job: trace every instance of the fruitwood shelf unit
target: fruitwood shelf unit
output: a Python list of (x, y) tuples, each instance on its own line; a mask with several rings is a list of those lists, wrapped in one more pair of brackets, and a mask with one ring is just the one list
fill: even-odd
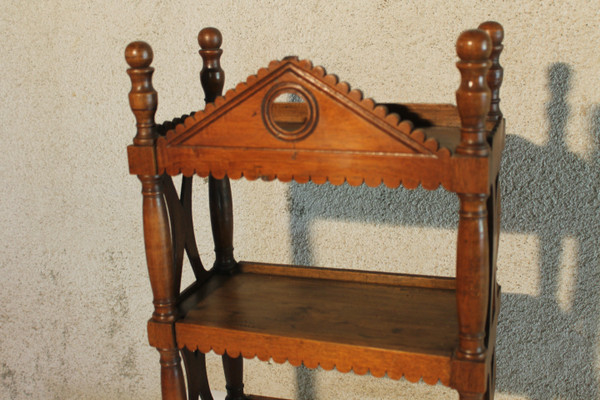
[[(495, 366), (495, 341), (500, 291), (495, 275), (499, 225), (498, 175), (505, 134), (498, 96), (503, 74), (498, 59), (502, 49), (503, 27), (490, 21), (461, 34), (456, 44), (462, 81), (456, 93), (457, 106), (430, 104), (379, 105), (308, 61), (290, 58), (272, 62), (222, 97), (224, 73), (220, 66), (222, 35), (214, 28), (203, 29), (199, 35), (203, 68), (200, 76), (207, 103), (205, 109), (159, 125), (154, 122), (158, 96), (152, 85), (152, 49), (144, 42), (132, 42), (125, 51), (133, 88), (128, 98), (137, 122), (137, 134), (128, 150), (130, 169), (142, 182), (145, 245), (155, 310), (148, 324), (149, 342), (159, 350), (163, 399), (211, 399), (203, 355), (211, 350), (222, 355), (229, 400), (247, 399), (242, 384), (242, 357), (333, 369), (396, 379), (442, 383), (458, 390), (461, 399), (493, 399)], [(254, 179), (323, 183), (397, 187), (437, 189), (440, 185), (460, 197), (456, 278), (448, 278), (239, 262), (233, 256), (233, 224), (230, 179)], [(214, 268), (204, 269), (195, 244), (191, 206), (192, 175), (209, 177), (210, 210), (216, 257)], [(197, 281), (181, 292), (180, 288), (184, 252), (188, 256)], [(179, 196), (170, 176), (184, 174)], [(186, 388), (180, 355), (183, 359), (188, 383)]]

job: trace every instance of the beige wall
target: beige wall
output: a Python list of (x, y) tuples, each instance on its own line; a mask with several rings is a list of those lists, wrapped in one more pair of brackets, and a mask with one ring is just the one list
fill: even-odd
[[(150, 288), (144, 263), (139, 182), (128, 174), (125, 148), (134, 135), (134, 121), (126, 100), (130, 85), (122, 52), (129, 40), (144, 39), (154, 47), (155, 84), (160, 98), (158, 121), (202, 107), (196, 37), (201, 26), (219, 26), (224, 36), (223, 65), (227, 72), (226, 89), (274, 60), (293, 53), (316, 62), (381, 102), (453, 102), (458, 81), (453, 44), (460, 31), (492, 18), (505, 24), (504, 80), (501, 105), (507, 119), (507, 147), (502, 180), (504, 200), (498, 276), (504, 292), (498, 341), (498, 399), (599, 399), (600, 239), (599, 157), (600, 113), (600, 8), (597, 0), (561, 1), (283, 1), (64, 1), (3, 1), (0, 5), (0, 76), (2, 153), (0, 175), (4, 188), (1, 198), (0, 335), (0, 399), (155, 399), (159, 397), (158, 354), (146, 344), (145, 322), (152, 312)], [(401, 271), (416, 263), (418, 273), (453, 274), (456, 200), (447, 193), (360, 188), (358, 202), (348, 203), (347, 187), (234, 182), (237, 258)], [(257, 393), (311, 399), (456, 399), (455, 393), (444, 388), (330, 372), (294, 371), (290, 366), (247, 361), (247, 390)], [(206, 184), (197, 180), (197, 236), (206, 265), (212, 262), (206, 207)], [(213, 388), (224, 390), (217, 356), (209, 357)], [(347, 250), (364, 249), (361, 256)], [(303, 212), (312, 204), (316, 212)]]

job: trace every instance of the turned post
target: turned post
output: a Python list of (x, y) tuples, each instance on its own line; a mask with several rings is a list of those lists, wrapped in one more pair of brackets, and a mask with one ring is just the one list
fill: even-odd
[(499, 62), (499, 58), (503, 48), (502, 42), (504, 38), (504, 31), (502, 25), (493, 21), (487, 21), (479, 25), (479, 29), (486, 31), (490, 37), (492, 44), (492, 49), (490, 57), (491, 65), (487, 75), (487, 82), (491, 92), (491, 101), (490, 110), (488, 114), (488, 120), (495, 122), (502, 119), (502, 113), (499, 106), (500, 100), (499, 92), (503, 79), (503, 69)]
[(461, 61), (457, 62), (457, 66), (461, 74), (461, 83), (456, 93), (458, 111), (461, 121), (461, 140), (456, 150), (457, 154), (484, 156), (489, 155), (489, 146), (486, 139), (485, 118), (490, 109), (491, 95), (486, 79), (491, 63), (489, 59), (491, 51), (491, 42), (488, 34), (484, 31), (476, 29), (463, 32), (458, 39), (456, 49)]
[[(159, 337), (150, 336), (160, 354), (162, 399), (185, 400), (185, 387), (178, 350), (175, 344), (173, 327), (177, 314), (174, 278), (174, 262), (170, 228), (164, 196), (161, 175), (155, 174), (137, 176), (142, 183), (143, 205), (143, 219), (144, 235), (147, 263), (153, 295), (154, 312), (149, 323), (149, 331), (160, 332)], [(152, 148), (155, 144), (157, 136), (154, 118), (157, 107), (157, 93), (153, 88), (151, 79), (154, 70), (150, 65), (154, 56), (151, 48), (146, 42), (132, 42), (126, 47), (125, 58), (130, 67), (127, 71), (131, 79), (132, 87), (129, 97), (130, 106), (135, 116), (137, 125), (137, 133), (133, 141), (135, 147)], [(154, 152), (146, 152), (147, 155)]]
[[(229, 178), (226, 176), (220, 180), (209, 175), (209, 198), (211, 222), (216, 256), (214, 267), (217, 273), (231, 274), (235, 271), (236, 263), (233, 254), (233, 221), (232, 198)], [(218, 29), (209, 27), (201, 30), (198, 36), (198, 41), (201, 48), (199, 52), (203, 61), (203, 67), (200, 73), (200, 79), (205, 95), (205, 103), (214, 102), (216, 97), (222, 95), (224, 83), (224, 72), (220, 64), (222, 36)], [(226, 380), (227, 400), (246, 400), (243, 390), (243, 359), (241, 355), (237, 358), (232, 358), (224, 353), (222, 360)]]
[(149, 66), (153, 59), (153, 52), (150, 46), (146, 42), (137, 41), (129, 44), (126, 49), (125, 54), (126, 61), (130, 67), (127, 71), (132, 83), (132, 87), (129, 96), (130, 107), (136, 119), (137, 132), (133, 141), (136, 146), (153, 146), (157, 136), (154, 118), (157, 107), (157, 94), (152, 85), (152, 75), (155, 69)]
[[(216, 256), (214, 267), (218, 273), (232, 273), (237, 265), (233, 255), (233, 222), (232, 199), (229, 179), (226, 175), (223, 179), (217, 179), (209, 175), (209, 198), (211, 222)], [(199, 76), (205, 95), (205, 102), (209, 103), (214, 101), (216, 97), (222, 94), (224, 83), (224, 72), (220, 65), (222, 34), (215, 28), (203, 28), (198, 35), (198, 41), (201, 48), (199, 52), (203, 61), (203, 66)]]
[[(458, 193), (460, 201), (457, 252), (456, 294), (459, 328), (459, 347), (457, 353), (458, 358), (468, 360), (483, 360), (486, 355), (485, 341), (487, 312), (489, 297), (489, 250), (486, 203), (488, 196), (487, 191), (483, 193)], [(456, 94), (459, 114), (461, 121), (461, 141), (456, 151), (458, 156), (473, 157), (489, 157), (489, 147), (485, 133), (485, 120), (490, 108), (490, 91), (486, 82), (486, 75), (490, 66), (491, 41), (488, 34), (481, 30), (470, 30), (462, 33), (457, 42), (457, 53), (461, 60), (456, 64), (462, 76), (461, 84)]]

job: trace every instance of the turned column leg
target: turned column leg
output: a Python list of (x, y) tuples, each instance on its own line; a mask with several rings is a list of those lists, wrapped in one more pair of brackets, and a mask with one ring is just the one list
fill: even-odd
[[(485, 342), (489, 297), (489, 257), (487, 193), (459, 193), (460, 203), (457, 251), (456, 294), (459, 329), (459, 345), (456, 356), (463, 360), (477, 361), (485, 359)], [(461, 83), (456, 93), (457, 105), (461, 122), (461, 140), (456, 151), (461, 156), (486, 159), (490, 154), (486, 137), (485, 120), (490, 109), (491, 93), (485, 78), (491, 64), (489, 60), (492, 44), (489, 36), (484, 30), (470, 30), (462, 33), (457, 40), (457, 53), (460, 58), (457, 66), (461, 74)]]
[(226, 400), (246, 400), (247, 398), (244, 394), (243, 387), (244, 389), (243, 378), (243, 359), (241, 355), (237, 358), (232, 358), (225, 354), (222, 358), (226, 381), (226, 385), (227, 395)]
[(162, 400), (186, 400), (185, 385), (183, 373), (181, 366), (181, 361), (178, 349), (157, 349), (160, 354), (161, 376), (161, 382)]
[[(209, 180), (209, 196), (212, 232), (215, 245), (215, 263), (214, 268), (217, 273), (230, 274), (235, 273), (236, 263), (233, 253), (233, 222), (232, 199), (229, 177), (217, 179), (210, 175)], [(205, 102), (213, 102), (217, 96), (222, 94), (224, 83), (224, 72), (220, 65), (222, 34), (216, 28), (206, 28), (201, 30), (198, 36), (198, 41), (201, 48), (199, 52), (203, 61), (203, 67), (200, 74), (200, 79), (205, 95)], [(246, 397), (243, 392), (243, 356), (234, 359), (225, 354), (222, 358), (227, 385), (227, 400), (245, 400)]]
[(142, 184), (144, 238), (148, 270), (153, 294), (154, 312), (148, 324), (149, 339), (151, 344), (156, 347), (160, 354), (162, 396), (163, 400), (186, 400), (185, 385), (174, 332), (174, 323), (177, 317), (176, 296), (176, 279), (171, 232), (164, 195), (162, 179), (155, 167), (154, 148), (157, 136), (154, 118), (157, 107), (157, 94), (152, 85), (151, 79), (154, 69), (150, 67), (153, 56), (152, 48), (145, 42), (132, 42), (126, 47), (125, 58), (130, 67), (127, 71), (131, 79), (132, 88), (129, 94), (130, 106), (136, 118), (137, 130), (133, 146), (130, 146), (130, 163), (133, 159), (133, 165), (145, 158), (135, 170)]
[(214, 266), (217, 272), (222, 273), (231, 273), (234, 271), (236, 264), (233, 253), (233, 221), (232, 198), (229, 179), (225, 177), (222, 179), (216, 179), (211, 176), (209, 179), (209, 200), (212, 230), (215, 247), (215, 262)]
[[(218, 273), (233, 273), (236, 263), (233, 254), (233, 223), (232, 200), (229, 178), (226, 176), (219, 180), (210, 175), (209, 180), (209, 195), (211, 222), (215, 247), (216, 258), (214, 267)], [(224, 72), (220, 65), (222, 34), (216, 28), (206, 28), (201, 30), (198, 36), (198, 41), (201, 48), (199, 52), (203, 61), (203, 67), (200, 74), (200, 79), (205, 95), (205, 101), (209, 103), (214, 101), (216, 97), (222, 94), (224, 83)]]
[(185, 386), (179, 354), (174, 336), (173, 325), (177, 314), (175, 301), (174, 284), (174, 272), (173, 257), (170, 230), (165, 201), (163, 196), (161, 176), (140, 176), (143, 194), (144, 232), (147, 261), (150, 279), (154, 297), (154, 305), (155, 309), (150, 322), (149, 331), (155, 332), (155, 336), (150, 338), (151, 342), (155, 344), (160, 354), (162, 400), (186, 400)]
[(487, 209), (486, 205), (487, 195), (483, 194), (459, 194), (460, 202), (460, 213), (458, 239), (456, 290), (457, 306), (459, 326), (459, 341), (458, 358), (473, 360), (482, 360), (485, 356), (486, 319), (488, 310), (489, 282), (490, 273), (489, 266), (487, 215)]

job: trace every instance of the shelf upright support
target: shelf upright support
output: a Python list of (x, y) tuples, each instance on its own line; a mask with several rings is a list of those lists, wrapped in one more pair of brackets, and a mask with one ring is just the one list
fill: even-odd
[[(234, 273), (237, 265), (233, 253), (233, 221), (232, 198), (229, 178), (226, 176), (219, 180), (209, 175), (209, 196), (211, 223), (215, 248), (215, 258), (214, 268), (216, 273), (227, 274)], [(203, 67), (200, 73), (200, 79), (205, 95), (205, 103), (214, 102), (217, 96), (221, 96), (223, 90), (225, 75), (220, 63), (222, 38), (220, 31), (215, 28), (208, 27), (201, 30), (198, 36), (200, 48), (199, 52), (203, 60)], [(243, 359), (241, 355), (237, 358), (232, 358), (225, 353), (222, 358), (224, 371), (226, 380), (227, 400), (243, 400), (247, 399), (243, 391)]]
[[(489, 295), (489, 255), (487, 199), (489, 194), (487, 190), (481, 193), (459, 193), (460, 204), (457, 249), (456, 295), (459, 329), (459, 344), (456, 355), (456, 359), (471, 362), (484, 362), (487, 356), (485, 340)], [(457, 43), (457, 53), (460, 59), (457, 66), (461, 74), (461, 84), (456, 93), (458, 110), (461, 121), (461, 141), (456, 151), (458, 157), (473, 158), (490, 158), (490, 149), (487, 141), (485, 122), (490, 109), (491, 93), (486, 81), (487, 74), (491, 64), (489, 60), (492, 49), (492, 43), (489, 36), (485, 31), (477, 29), (463, 32), (459, 37)], [(480, 390), (474, 391), (471, 385), (458, 389), (461, 400), (483, 400), (487, 378), (482, 376)], [(465, 174), (476, 174), (482, 171), (464, 171)]]
[[(487, 74), (487, 83), (491, 91), (491, 99), (490, 110), (487, 117), (488, 121), (496, 123), (502, 119), (503, 115), (499, 107), (500, 98), (499, 92), (503, 79), (503, 69), (499, 62), (499, 57), (503, 49), (502, 41), (504, 37), (504, 31), (502, 25), (493, 21), (488, 21), (479, 25), (479, 29), (486, 31), (490, 37), (492, 42), (492, 50), (490, 58), (491, 66)], [(498, 177), (497, 175), (490, 181), (490, 196), (488, 200), (488, 227), (490, 231), (490, 256), (491, 282), (492, 298), (494, 298), (497, 288), (495, 276), (495, 268), (497, 256), (500, 220), (499, 216), (500, 212), (500, 191)], [(489, 135), (488, 140), (492, 143), (493, 138)], [(488, 133), (488, 135), (495, 131), (495, 128)], [(492, 305), (490, 309), (495, 309)]]
[[(211, 222), (216, 256), (214, 267), (217, 273), (232, 273), (237, 265), (233, 255), (233, 222), (232, 199), (229, 178), (226, 176), (219, 180), (209, 175), (209, 197)], [(199, 32), (198, 39), (201, 48), (199, 52), (203, 60), (203, 67), (200, 73), (200, 79), (205, 95), (205, 103), (214, 102), (215, 98), (222, 95), (225, 75), (220, 63), (222, 35), (216, 28), (204, 28)]]
[(152, 48), (145, 42), (132, 42), (126, 47), (125, 58), (130, 67), (127, 71), (131, 79), (132, 87), (129, 96), (130, 107), (135, 116), (137, 124), (137, 133), (134, 139), (133, 151), (129, 151), (130, 157), (144, 157), (145, 173), (137, 175), (142, 184), (144, 237), (148, 270), (153, 293), (154, 312), (148, 324), (149, 343), (156, 348), (160, 354), (162, 398), (170, 400), (186, 400), (185, 385), (179, 353), (175, 342), (174, 325), (177, 315), (173, 251), (170, 228), (164, 195), (162, 178), (157, 172), (154, 147), (157, 136), (154, 118), (157, 107), (157, 93), (153, 88), (151, 79), (155, 68), (150, 67), (153, 57)]
[[(490, 275), (489, 281), (490, 299), (488, 307), (487, 328), (488, 344), (496, 335), (496, 329), (500, 299), (499, 294), (499, 285), (497, 284), (496, 273), (500, 227), (500, 214), (501, 192), (497, 173), (490, 182), (490, 195), (487, 202), (488, 215)], [(492, 98), (487, 120), (495, 124), (495, 128), (488, 133), (488, 139), (491, 144), (494, 140), (493, 135), (498, 127), (498, 123), (504, 118), (499, 106), (500, 100), (499, 92), (503, 79), (503, 69), (499, 62), (500, 55), (503, 50), (504, 28), (496, 21), (487, 21), (479, 25), (479, 29), (486, 31), (492, 40), (492, 49), (490, 60), (492, 64), (487, 75), (487, 83), (490, 88)], [(488, 391), (493, 391), (495, 386), (496, 364), (495, 352), (493, 352), (490, 364), (490, 375), (488, 379)]]

